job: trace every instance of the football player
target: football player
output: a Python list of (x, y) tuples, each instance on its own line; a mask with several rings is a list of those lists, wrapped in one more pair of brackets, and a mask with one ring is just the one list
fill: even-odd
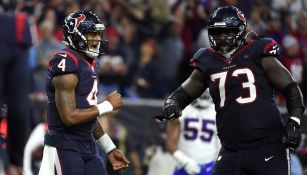
[(171, 153), (177, 162), (177, 167), (174, 172), (174, 175), (210, 175), (213, 169), (215, 160), (217, 156), (220, 146), (220, 142), (217, 136), (215, 121), (215, 117), (216, 113), (214, 107), (214, 105), (207, 90), (203, 95), (183, 110), (181, 118), (178, 120), (174, 120), (168, 123), (167, 132), (167, 144), (169, 152)]
[[(276, 58), (279, 52), (278, 44), (272, 39), (268, 38), (261, 38), (247, 41), (245, 38), (246, 32), (246, 19), (241, 11), (237, 8), (233, 6), (224, 6), (218, 8), (210, 15), (208, 23), (208, 35), (211, 48), (201, 48), (194, 54), (191, 64), (195, 68), (188, 79), (166, 99), (163, 110), (163, 114), (161, 118), (169, 120), (180, 117), (182, 110), (208, 88), (215, 104), (218, 135), (222, 146), (212, 175), (237, 175), (241, 174), (256, 175), (272, 174), (285, 175), (289, 172), (289, 149), (294, 149), (299, 145), (301, 138), (300, 121), (304, 111), (301, 91), (289, 73)], [(285, 128), (282, 122), (280, 114), (274, 101), (275, 90), (281, 91), (286, 99), (289, 116), (285, 122)]]
[(96, 15), (89, 11), (77, 11), (68, 15), (65, 19), (63, 26), (64, 35), (67, 46), (64, 50), (58, 52), (50, 59), (49, 64), (47, 85), (48, 105), (48, 111), (47, 115), (48, 125), (48, 131), (45, 136), (45, 143), (43, 157), (39, 174), (44, 175), (83, 175), (106, 174), (102, 159), (98, 156), (95, 144), (95, 140), (100, 145), (107, 154), (110, 161), (115, 170), (119, 170), (128, 166), (129, 162), (123, 153), (119, 151), (109, 137), (103, 130), (98, 117), (121, 107), (122, 103), (120, 94), (113, 92), (108, 95), (107, 100), (101, 103), (97, 104), (98, 78), (97, 73), (98, 69), (97, 56), (102, 53), (105, 41), (101, 40), (105, 28)]

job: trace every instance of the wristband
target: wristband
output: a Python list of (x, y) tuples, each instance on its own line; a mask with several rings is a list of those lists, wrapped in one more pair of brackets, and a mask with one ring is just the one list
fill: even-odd
[(111, 151), (116, 148), (116, 147), (111, 139), (106, 132), (102, 137), (97, 140), (97, 142), (105, 152), (105, 153), (109, 154), (108, 153)]
[(177, 150), (173, 153), (173, 157), (177, 160), (177, 162), (181, 164), (181, 166), (185, 166), (185, 163), (186, 165), (189, 159), (182, 151), (178, 150)]
[(297, 117), (293, 116), (289, 117), (300, 125), (300, 119)]
[(99, 112), (99, 116), (106, 113), (111, 112), (113, 111), (113, 107), (111, 103), (109, 101), (105, 101), (101, 103), (100, 103), (97, 105), (96, 106)]

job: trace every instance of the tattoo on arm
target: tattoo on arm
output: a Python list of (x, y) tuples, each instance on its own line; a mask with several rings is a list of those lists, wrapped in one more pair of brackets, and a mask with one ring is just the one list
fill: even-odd
[(76, 75), (72, 74), (67, 74), (63, 75), (54, 77), (52, 81), (53, 85), (55, 88), (55, 100), (57, 109), (64, 124), (68, 126), (73, 125), (84, 123), (94, 119), (98, 116), (98, 109), (94, 106), (90, 108), (86, 109), (77, 109), (76, 106), (76, 97), (75, 90), (77, 86), (78, 82), (78, 79)]
[(57, 108), (59, 113), (61, 117), (65, 116), (76, 108), (75, 89), (77, 85), (78, 81), (76, 75), (72, 74), (66, 74), (68, 75), (63, 75), (54, 77), (52, 81), (55, 88), (55, 99)]
[(102, 124), (100, 123), (101, 121), (100, 122), (99, 118), (98, 116), (94, 127), (93, 134), (93, 135), (96, 140), (103, 136), (105, 132), (104, 131), (102, 127)]

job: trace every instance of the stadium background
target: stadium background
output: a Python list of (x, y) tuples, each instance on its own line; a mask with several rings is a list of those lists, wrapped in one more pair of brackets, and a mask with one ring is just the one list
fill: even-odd
[[(61, 43), (63, 37), (60, 27), (66, 15), (76, 10), (91, 10), (99, 16), (107, 28), (104, 34), (109, 43), (106, 53), (100, 57), (100, 90), (99, 99), (103, 100), (106, 94), (116, 89), (125, 97), (123, 109), (111, 114), (111, 117), (105, 117), (105, 128), (120, 148), (127, 154), (134, 165), (124, 171), (116, 174), (133, 175), (158, 174), (153, 172), (158, 166), (160, 170), (165, 168), (163, 175), (173, 167), (174, 163), (170, 156), (164, 152), (165, 124), (158, 124), (151, 118), (156, 114), (160, 113), (164, 98), (179, 85), (190, 73), (192, 69), (189, 65), (189, 60), (198, 48), (209, 46), (206, 27), (209, 13), (220, 5), (234, 5), (240, 8), (248, 20), (248, 30), (253, 31), (262, 37), (271, 37), (277, 41), (281, 49), (279, 59), (292, 74), (296, 82), (300, 85), (306, 101), (307, 93), (307, 0), (170, 0), (36, 0), (1, 0), (0, 5), (0, 13), (26, 13), (28, 20), (32, 26), (33, 47), (29, 51), (29, 63), (28, 67), (31, 72), (31, 91), (29, 95), (31, 102), (31, 126), (32, 130), (37, 124), (44, 122), (46, 118), (46, 97), (45, 88), (46, 72), (50, 55), (65, 46)], [(295, 152), (298, 157), (306, 175), (307, 173), (307, 143), (305, 138), (301, 145)], [(283, 114), (286, 115), (285, 102), (282, 96), (277, 93), (276, 100)], [(33, 164), (34, 172), (41, 156), (40, 151), (35, 151)], [(1, 132), (5, 138), (5, 119), (2, 120)], [(3, 106), (1, 113), (4, 119), (6, 115), (6, 106)], [(305, 134), (307, 130), (306, 120), (303, 120), (303, 130)], [(249, 36), (254, 37), (254, 33)]]

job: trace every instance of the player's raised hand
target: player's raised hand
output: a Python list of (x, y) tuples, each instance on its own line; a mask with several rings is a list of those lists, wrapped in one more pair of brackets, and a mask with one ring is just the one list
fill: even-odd
[(112, 151), (108, 153), (108, 158), (110, 161), (114, 170), (121, 170), (128, 167), (130, 163), (130, 162), (123, 153), (119, 150), (117, 149), (116, 149), (112, 150)]
[(115, 110), (121, 107), (122, 105), (122, 98), (120, 94), (116, 91), (111, 92), (109, 95), (108, 93), (107, 100), (108, 101), (112, 104), (113, 108), (113, 110)]
[(295, 150), (300, 144), (301, 140), (301, 130), (300, 126), (298, 122), (292, 119), (292, 117), (288, 119), (287, 124), (285, 130), (285, 132), (284, 143), (287, 148)]

